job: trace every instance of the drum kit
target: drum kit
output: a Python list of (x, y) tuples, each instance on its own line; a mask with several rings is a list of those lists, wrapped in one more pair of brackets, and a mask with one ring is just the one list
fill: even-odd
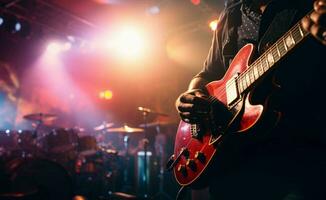
[[(125, 124), (120, 127), (114, 127), (114, 123), (104, 122), (94, 127), (91, 133), (80, 128), (53, 128), (44, 132), (45, 123), (50, 122), (57, 119), (57, 115), (49, 113), (34, 113), (23, 116), (24, 119), (32, 122), (34, 125), (34, 130), (22, 130), (16, 131), (6, 130), (0, 137), (6, 137), (8, 145), (2, 145), (1, 141), (6, 141), (0, 138), (0, 155), (9, 160), (13, 158), (26, 159), (45, 159), (61, 165), (75, 180), (79, 184), (76, 193), (85, 193), (85, 188), (90, 189), (89, 185), (90, 181), (96, 181), (107, 186), (102, 193), (118, 191), (131, 192), (124, 188), (131, 184), (134, 184), (135, 180), (131, 180), (132, 175), (136, 176), (138, 186), (143, 197), (147, 197), (149, 192), (148, 189), (150, 185), (150, 166), (153, 161), (153, 153), (148, 149), (147, 128), (163, 125), (168, 125), (168, 123), (147, 122), (147, 118), (150, 114), (158, 116), (168, 116), (167, 114), (156, 112), (150, 109), (142, 107), (138, 107), (138, 111), (142, 113), (144, 123), (137, 127), (132, 127)], [(141, 137), (142, 149), (138, 149), (137, 153), (130, 153), (130, 136), (136, 135)], [(116, 135), (123, 141), (113, 142), (108, 140), (106, 136), (111, 134)], [(115, 148), (116, 143), (121, 143), (122, 149)], [(136, 172), (130, 172), (130, 169), (135, 170), (136, 167)], [(133, 166), (135, 162), (137, 166)], [(84, 181), (84, 185), (80, 183)]]

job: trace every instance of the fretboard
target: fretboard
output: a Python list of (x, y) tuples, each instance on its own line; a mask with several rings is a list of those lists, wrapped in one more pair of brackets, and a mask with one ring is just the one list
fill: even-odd
[(310, 34), (302, 28), (300, 22), (299, 22), (296, 24), (270, 47), (243, 72), (237, 77), (237, 82), (239, 93), (242, 94), (248, 89), (260, 78), (265, 75), (269, 71), (284, 57), (295, 47), (307, 36)]

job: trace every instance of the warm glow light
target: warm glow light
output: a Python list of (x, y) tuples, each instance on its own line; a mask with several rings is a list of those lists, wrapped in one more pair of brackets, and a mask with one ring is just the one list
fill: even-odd
[(56, 42), (53, 42), (49, 43), (47, 47), (47, 51), (46, 51), (48, 55), (56, 55), (60, 53), (61, 52), (67, 51), (71, 49), (72, 48), (72, 44), (69, 42), (62, 43)]
[(114, 44), (116, 52), (119, 55), (123, 57), (136, 57), (140, 56), (141, 53), (144, 46), (144, 41), (140, 33), (136, 30), (132, 28), (124, 28), (126, 29), (122, 29), (120, 32), (119, 31), (115, 37), (116, 39)]
[(123, 61), (128, 61), (142, 58), (145, 53), (146, 45), (144, 37), (143, 32), (135, 28), (130, 26), (126, 27), (117, 26), (114, 31), (108, 31), (108, 33), (102, 33), (102, 36), (98, 37), (93, 41), (96, 47), (96, 51), (103, 50), (107, 54), (116, 58)]
[(53, 55), (58, 54), (61, 50), (62, 48), (60, 44), (56, 42), (50, 42), (52, 43), (48, 44), (47, 49), (47, 54), (49, 54)]
[(112, 99), (113, 95), (113, 92), (110, 90), (106, 90), (99, 93), (99, 98), (102, 99), (108, 100)]
[(64, 43), (64, 45), (62, 46), (62, 50), (67, 51), (71, 49), (72, 45), (70, 42), (68, 42)]
[(213, 32), (214, 31), (217, 29), (218, 24), (218, 20), (216, 20), (218, 19), (214, 20), (209, 23), (209, 26)]
[(199, 5), (201, 2), (201, 0), (191, 0), (191, 2), (195, 5)]

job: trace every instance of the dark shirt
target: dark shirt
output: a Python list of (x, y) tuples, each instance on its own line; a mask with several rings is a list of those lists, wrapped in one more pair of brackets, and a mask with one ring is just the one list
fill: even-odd
[(250, 43), (257, 45), (258, 45), (259, 33), (259, 28), (262, 16), (263, 15), (251, 9), (250, 5), (244, 3), (241, 7), (241, 20), (242, 22), (237, 31), (238, 37), (238, 49), (240, 49), (247, 44)]
[[(216, 172), (211, 180), (210, 189), (213, 199), (226, 200), (248, 199), (253, 200), (322, 200), (326, 199), (325, 187), (326, 183), (326, 130), (323, 126), (326, 120), (325, 113), (326, 109), (322, 102), (325, 85), (323, 75), (326, 71), (325, 62), (326, 48), (310, 36), (305, 42), (279, 64), (279, 68), (273, 73), (274, 81), (281, 85), (275, 100), (278, 104), (278, 108), (282, 113), (281, 121), (272, 132), (272, 137), (245, 150), (241, 156), (240, 161), (232, 163), (232, 166), (220, 167), (224, 163), (217, 163)], [(264, 50), (263, 41), (268, 30), (271, 35), (265, 42), (273, 43), (281, 36), (295, 23), (312, 8), (312, 2), (308, 0), (285, 0), (283, 1), (274, 1), (268, 5), (263, 15), (251, 11), (249, 6), (243, 5), (230, 9), (231, 14), (226, 12), (221, 15), (219, 27), (214, 34), (211, 47), (203, 68), (195, 77), (200, 77), (210, 81), (221, 79), (226, 71), (236, 52), (248, 42), (255, 44), (258, 48), (257, 55), (261, 54)], [(285, 14), (286, 18), (279, 18), (276, 24), (280, 26), (271, 31), (269, 26), (277, 17), (280, 13)], [(290, 27), (284, 29), (287, 23)], [(260, 91), (258, 86), (256, 92)], [(238, 15), (240, 20), (236, 20)]]

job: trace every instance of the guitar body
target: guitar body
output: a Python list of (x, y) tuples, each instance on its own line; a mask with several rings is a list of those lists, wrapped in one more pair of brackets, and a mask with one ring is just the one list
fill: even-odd
[(232, 107), (228, 104), (226, 88), (228, 87), (228, 81), (239, 74), (245, 71), (248, 67), (249, 63), (252, 58), (254, 47), (252, 44), (248, 44), (241, 49), (235, 57), (224, 77), (220, 80), (211, 82), (205, 86), (210, 96), (214, 97), (224, 104), (229, 110), (232, 115), (228, 123), (229, 123), (228, 127), (233, 127), (232, 130), (228, 130), (225, 134), (214, 133), (210, 127), (205, 128), (203, 136), (199, 138), (193, 138), (194, 126), (192, 125), (181, 121), (178, 128), (175, 140), (175, 148), (174, 150), (175, 160), (173, 168), (175, 177), (178, 183), (182, 186), (193, 186), (198, 185), (198, 179), (203, 177), (210, 163), (219, 150), (218, 144), (222, 142), (226, 134), (246, 134), (259, 120), (263, 116), (264, 106), (260, 105), (251, 105), (249, 100), (250, 98), (250, 94), (242, 95)]

